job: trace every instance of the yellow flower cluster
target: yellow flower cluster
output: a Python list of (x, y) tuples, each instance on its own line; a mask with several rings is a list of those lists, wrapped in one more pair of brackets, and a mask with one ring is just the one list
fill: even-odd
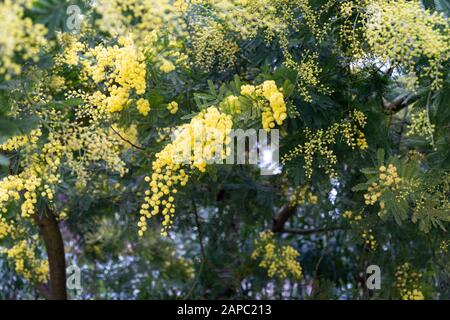
[[(32, 3), (29, 1), (21, 1), (5, 0), (0, 3), (0, 29), (2, 33), (0, 37), (0, 75), (4, 75), (6, 80), (10, 80), (11, 76), (20, 74), (22, 70), (23, 61), (31, 59), (36, 62), (39, 56), (39, 52), (41, 48), (46, 42), (45, 36), (46, 30), (44, 26), (40, 24), (34, 24), (30, 18), (25, 17), (25, 7)], [(16, 57), (20, 57), (22, 61), (17, 61)]]
[(422, 277), (422, 273), (413, 272), (411, 269), (411, 265), (407, 262), (397, 268), (395, 275), (396, 277), (396, 287), (398, 290), (400, 295), (403, 300), (424, 300), (425, 298), (421, 288), (420, 281)]
[[(130, 37), (120, 37), (118, 41), (118, 45), (107, 47), (99, 45), (86, 51), (84, 59), (81, 62), (87, 75), (97, 84), (104, 84), (106, 88), (106, 92), (97, 91), (93, 93), (93, 100), (99, 104), (96, 107), (103, 109), (107, 112), (112, 113), (121, 111), (133, 101), (133, 94), (139, 97), (145, 93), (146, 87), (146, 71), (145, 58), (143, 54), (136, 46)], [(144, 115), (148, 114), (149, 108), (144, 99), (139, 99), (137, 105), (139, 112)]]
[(405, 135), (408, 137), (415, 135), (422, 136), (428, 140), (433, 141), (433, 136), (435, 128), (435, 125), (430, 123), (428, 115), (427, 110), (423, 110), (416, 113), (411, 116), (410, 123), (408, 126), (408, 130)]
[(120, 136), (111, 131), (101, 127), (80, 127), (70, 126), (63, 132), (59, 133), (58, 139), (64, 143), (63, 151), (65, 158), (65, 162), (68, 168), (77, 178), (76, 187), (80, 190), (85, 188), (91, 175), (90, 171), (90, 167), (95, 163), (99, 164), (101, 168), (103, 164), (109, 170), (122, 176), (127, 172), (126, 166), (120, 155), (123, 149), (127, 149), (131, 146), (122, 139), (126, 138), (120, 134)]
[(175, 101), (170, 102), (167, 106), (167, 110), (172, 114), (176, 114), (178, 110), (178, 106), (179, 107), (177, 102)]
[(371, 250), (375, 250), (377, 247), (377, 242), (373, 233), (373, 230), (371, 229), (366, 229), (368, 230), (364, 230), (361, 234), (361, 238), (363, 239), (364, 245), (371, 249)]
[(344, 212), (342, 216), (346, 219), (350, 221), (350, 223), (356, 223), (362, 220), (362, 215), (360, 214), (353, 215), (355, 214), (352, 211), (348, 210)]
[(372, 185), (368, 187), (368, 193), (364, 194), (365, 204), (368, 205), (374, 205), (378, 200), (380, 202), (380, 206), (381, 210), (385, 209), (385, 202), (380, 200), (380, 199), (383, 193), (388, 190), (393, 190), (391, 191), (399, 190), (402, 179), (398, 176), (397, 169), (393, 164), (389, 164), (387, 168), (384, 166), (379, 167), (379, 176), (378, 181), (372, 183)]
[(66, 64), (64, 65), (74, 66), (78, 65), (80, 59), (79, 55), (86, 50), (86, 45), (78, 40), (77, 37), (69, 33), (58, 34), (58, 40), (63, 48), (63, 52), (55, 57), (55, 62), (56, 66), (60, 66)]
[[(349, 117), (338, 123), (334, 124), (325, 130), (321, 129), (313, 131), (309, 128), (304, 129), (304, 134), (306, 142), (297, 146), (286, 154), (282, 159), (282, 165), (298, 156), (304, 157), (304, 167), (307, 178), (311, 178), (313, 171), (313, 160), (316, 155), (325, 158), (325, 172), (331, 177), (335, 177), (334, 165), (338, 162), (336, 156), (330, 147), (336, 143), (336, 136), (341, 133), (347, 145), (353, 149), (357, 148), (364, 151), (368, 146), (364, 134), (362, 131), (366, 124), (366, 116), (360, 111), (354, 110)], [(319, 165), (321, 168), (323, 165)]]
[(135, 37), (139, 43), (144, 42), (146, 37), (155, 30), (166, 29), (172, 34), (178, 34), (181, 36), (185, 36), (184, 26), (180, 9), (180, 5), (177, 1), (167, 0), (97, 0), (94, 9), (97, 14), (101, 15), (100, 19), (95, 20), (101, 30), (114, 36), (122, 36), (133, 32)]
[[(341, 14), (345, 20), (341, 28), (341, 36), (353, 57), (357, 59), (364, 58), (363, 43), (367, 43), (378, 60), (405, 68), (406, 79), (405, 83), (409, 90), (414, 90), (420, 78), (429, 78), (433, 89), (439, 89), (443, 82), (443, 65), (450, 57), (450, 27), (448, 19), (439, 13), (433, 13), (423, 7), (421, 1), (415, 0), (411, 1), (405, 0), (352, 0), (341, 3)], [(418, 68), (418, 62), (423, 63), (424, 58), (427, 64)]]
[[(440, 251), (443, 255), (444, 254), (448, 253), (450, 245), (450, 240), (442, 240), (439, 246)], [(0, 237), (1, 239), (1, 235)]]
[(176, 185), (186, 186), (190, 175), (183, 168), (197, 169), (201, 172), (205, 171), (207, 162), (223, 160), (226, 156), (225, 146), (229, 141), (229, 135), (233, 124), (231, 116), (222, 113), (215, 107), (211, 107), (197, 114), (189, 123), (179, 127), (172, 142), (156, 155), (156, 159), (152, 164), (152, 175), (145, 178), (145, 181), (149, 183), (149, 188), (146, 192), (145, 202), (141, 207), (140, 213), (141, 217), (138, 224), (140, 237), (147, 230), (146, 220), (158, 214), (162, 214), (164, 218), (162, 224), (161, 234), (167, 235), (167, 231), (171, 226), (175, 211), (174, 196), (177, 192)]
[[(107, 135), (112, 136), (116, 135), (116, 136), (114, 140), (120, 143), (120, 149), (125, 149), (123, 150), (129, 149), (133, 145), (137, 146), (139, 145), (138, 132), (136, 125), (132, 125), (128, 127), (122, 127), (115, 124), (113, 124), (112, 126), (111, 124), (111, 129)], [(118, 153), (121, 150), (117, 149)], [(114, 166), (110, 166), (108, 167), (112, 167)]]
[(33, 144), (37, 142), (39, 138), (42, 134), (41, 130), (37, 129), (38, 130), (33, 130), (27, 135), (20, 135), (14, 136), (10, 138), (6, 141), (4, 143), (0, 144), (0, 150), (7, 151), (13, 151), (25, 146), (29, 143)]
[(176, 69), (175, 66), (170, 60), (164, 59), (161, 66), (160, 65), (160, 70), (164, 73), (169, 73), (175, 70)]
[(47, 259), (42, 260), (37, 257), (35, 251), (35, 247), (29, 243), (28, 244), (26, 240), (22, 240), (6, 251), (7, 257), (14, 262), (14, 268), (17, 273), (21, 275), (25, 278), (29, 280), (34, 280), (40, 283), (46, 283), (48, 276), (49, 268)]
[(140, 98), (136, 103), (138, 112), (142, 115), (145, 116), (147, 116), (150, 111), (150, 104), (148, 100)]
[(327, 94), (331, 93), (331, 90), (322, 83), (320, 82), (319, 78), (322, 70), (318, 62), (318, 55), (315, 53), (307, 53), (302, 61), (298, 62), (294, 59), (288, 50), (289, 43), (282, 42), (282, 48), (285, 56), (285, 60), (284, 64), (289, 68), (296, 71), (298, 76), (297, 79), (297, 83), (300, 94), (306, 102), (312, 102), (311, 87), (322, 93)]
[(442, 64), (450, 58), (450, 27), (449, 22), (442, 14), (434, 13), (424, 9), (421, 1), (394, 0), (381, 0), (371, 2), (367, 8), (368, 18), (366, 26), (366, 38), (374, 53), (382, 58), (404, 66), (408, 75), (414, 79), (418, 76), (415, 62), (420, 58), (427, 58), (429, 65), (420, 69), (420, 77), (430, 77), (434, 89), (441, 88), (443, 80)]
[(318, 197), (311, 192), (310, 189), (309, 185), (305, 185), (297, 188), (294, 191), (290, 196), (289, 199), (289, 203), (291, 207), (298, 205), (313, 204), (311, 205), (317, 204), (318, 200)]
[(11, 233), (13, 227), (6, 221), (6, 219), (0, 216), (0, 240), (1, 240), (7, 236)]
[(268, 80), (263, 82), (263, 84), (258, 86), (244, 85), (241, 88), (241, 94), (247, 96), (252, 97), (255, 101), (262, 114), (262, 128), (268, 131), (274, 128), (276, 124), (280, 126), (287, 117), (287, 110), (284, 95), (273, 80)]
[(364, 58), (363, 41), (364, 43), (364, 30), (363, 25), (364, 17), (363, 12), (368, 0), (347, 0), (341, 2), (340, 9), (340, 14), (342, 15), (343, 21), (340, 26), (340, 32), (339, 32), (344, 49), (344, 53), (355, 59), (359, 59)]
[(259, 266), (266, 269), (270, 278), (276, 277), (283, 280), (288, 277), (298, 280), (302, 278), (302, 268), (300, 264), (297, 260), (299, 253), (292, 246), (286, 245), (281, 246), (276, 243), (273, 232), (270, 231), (260, 232), (259, 238), (255, 240), (255, 248), (251, 255), (252, 259), (259, 259), (260, 261)]
[(30, 216), (35, 213), (35, 206), (39, 195), (52, 201), (54, 197), (54, 192), (51, 186), (60, 181), (60, 177), (58, 171), (61, 160), (62, 148), (60, 142), (54, 141), (48, 143), (43, 146), (39, 153), (37, 153), (35, 144), (29, 151), (34, 153), (31, 158), (24, 161), (29, 163), (26, 168), (19, 174), (15, 176), (11, 175), (0, 180), (0, 208), (4, 213), (7, 208), (8, 203), (12, 201), (19, 201), (23, 193), (23, 202), (21, 206), (21, 216), (25, 218)]

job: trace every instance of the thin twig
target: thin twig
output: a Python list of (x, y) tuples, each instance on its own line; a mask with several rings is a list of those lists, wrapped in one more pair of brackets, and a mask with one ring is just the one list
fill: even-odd
[(113, 126), (111, 125), (110, 127), (117, 136), (125, 142), (126, 142), (131, 145), (131, 146), (140, 150), (145, 150), (145, 149), (141, 147), (136, 145), (127, 139), (122, 136), (119, 132), (115, 130)]

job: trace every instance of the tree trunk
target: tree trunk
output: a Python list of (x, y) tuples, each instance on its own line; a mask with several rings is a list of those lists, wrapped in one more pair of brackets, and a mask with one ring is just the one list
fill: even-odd
[[(35, 221), (39, 228), (40, 233), (43, 238), (46, 248), (49, 264), (49, 271), (50, 275), (49, 280), (49, 287), (44, 297), (50, 300), (67, 300), (66, 283), (66, 267), (64, 245), (59, 227), (56, 218), (51, 209), (45, 206), (43, 214), (40, 217), (37, 213), (35, 216)], [(42, 293), (46, 290), (38, 290)], [(41, 284), (41, 289), (44, 289)]]

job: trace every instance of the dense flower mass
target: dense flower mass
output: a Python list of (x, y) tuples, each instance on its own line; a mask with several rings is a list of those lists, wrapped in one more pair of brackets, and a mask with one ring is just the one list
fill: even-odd
[(184, 186), (188, 183), (191, 169), (195, 169), (205, 173), (207, 163), (221, 161), (226, 158), (226, 145), (229, 139), (228, 135), (232, 128), (233, 124), (231, 116), (222, 113), (215, 107), (211, 107), (195, 116), (188, 124), (178, 127), (173, 140), (163, 150), (156, 154), (156, 159), (152, 165), (152, 175), (145, 178), (150, 188), (146, 192), (145, 202), (140, 209), (141, 218), (138, 224), (139, 228), (139, 234), (142, 236), (147, 227), (146, 219), (161, 213), (163, 218), (161, 233), (165, 235), (171, 226), (175, 211), (174, 196), (177, 192), (177, 185)]
[(271, 129), (275, 128), (275, 125), (282, 125), (283, 121), (287, 118), (287, 111), (284, 96), (273, 80), (267, 80), (261, 85), (256, 87), (251, 85), (245, 85), (241, 87), (241, 94), (253, 98), (261, 112), (262, 118), (262, 128), (268, 131)]
[[(82, 62), (88, 75), (92, 78), (95, 83), (105, 83), (107, 92), (97, 92), (104, 98), (100, 107), (111, 113), (121, 111), (132, 102), (133, 93), (137, 96), (142, 96), (146, 90), (146, 82), (145, 78), (146, 72), (146, 68), (144, 62), (144, 56), (136, 47), (130, 38), (121, 37), (117, 45), (110, 47), (105, 47), (101, 45), (95, 47), (85, 52), (88, 58)], [(139, 112), (144, 115), (148, 114), (149, 108), (145, 100), (137, 100), (137, 107)]]
[[(23, 62), (30, 59), (36, 62), (39, 56), (39, 52), (45, 44), (45, 36), (46, 30), (44, 26), (40, 24), (33, 24), (32, 20), (25, 16), (25, 7), (30, 7), (31, 1), (25, 0), (16, 1), (6, 0), (0, 3), (0, 28), (0, 76), (5, 76), (6, 79), (10, 79), (14, 75), (21, 74)], [(20, 60), (16, 59), (20, 56)]]
[[(450, 28), (448, 19), (441, 14), (424, 9), (420, 1), (394, 0), (378, 0), (374, 1), (358, 0), (352, 0), (341, 3), (341, 13), (347, 21), (341, 26), (341, 35), (346, 41), (352, 55), (357, 59), (366, 58), (363, 46), (364, 42), (367, 42), (376, 59), (395, 67), (403, 68), (402, 72), (405, 76), (406, 85), (410, 90), (414, 90), (422, 79), (428, 79), (433, 89), (438, 89), (442, 86), (443, 78), (442, 68), (445, 62), (449, 60), (450, 44)], [(423, 59), (427, 60), (426, 66), (418, 67), (419, 62)]]

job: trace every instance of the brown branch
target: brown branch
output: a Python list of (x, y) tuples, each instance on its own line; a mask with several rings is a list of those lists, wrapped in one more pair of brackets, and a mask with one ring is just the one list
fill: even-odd
[(320, 228), (310, 229), (290, 228), (285, 228), (280, 232), (287, 233), (288, 233), (300, 235), (308, 235), (318, 233), (333, 231), (338, 230), (343, 230), (343, 228), (341, 227), (331, 227), (327, 228)]
[(308, 235), (318, 233), (331, 231), (338, 230), (342, 230), (343, 228), (338, 226), (334, 227), (329, 227), (310, 229), (290, 228), (286, 228), (285, 225), (288, 219), (294, 214), (296, 210), (296, 206), (284, 205), (277, 213), (274, 218), (272, 227), (271, 231), (275, 233), (288, 233), (300, 235)]
[(385, 113), (390, 114), (394, 114), (407, 107), (417, 100), (420, 97), (417, 95), (400, 95), (400, 96), (396, 98), (392, 101), (389, 101), (382, 97), (382, 102), (383, 108)]
[(288, 219), (294, 214), (296, 210), (296, 206), (286, 205), (284, 205), (277, 213), (273, 220), (272, 231), (273, 233), (281, 232), (284, 230), (284, 226)]
[[(41, 215), (35, 214), (34, 218), (36, 223), (39, 228), (40, 233), (43, 238), (48, 257), (50, 278), (49, 279), (49, 291), (42, 291), (43, 295), (48, 299), (53, 300), (67, 300), (66, 283), (66, 269), (64, 245), (58, 223), (54, 214), (46, 204)], [(38, 290), (42, 290), (46, 287), (38, 286)]]

